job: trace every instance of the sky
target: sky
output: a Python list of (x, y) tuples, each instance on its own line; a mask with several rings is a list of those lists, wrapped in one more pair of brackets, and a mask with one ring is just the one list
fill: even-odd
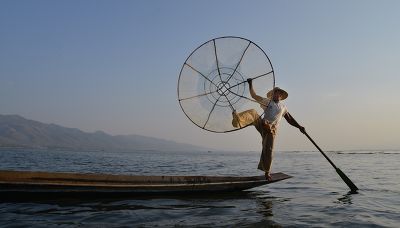
[[(87, 1), (1, 0), (0, 5), (0, 114), (17, 114), (26, 118), (80, 129), (89, 132), (100, 130), (113, 135), (126, 134), (137, 134), (224, 150), (257, 151), (261, 150), (261, 138), (253, 127), (229, 133), (214, 133), (198, 128), (182, 113), (177, 96), (177, 86), (180, 69), (188, 56), (199, 45), (211, 39), (222, 36), (237, 36), (249, 39), (262, 48), (268, 55), (274, 68), (276, 84), (290, 93), (285, 103), (293, 117), (298, 121), (324, 150), (373, 149), (400, 149), (400, 76), (400, 24), (400, 1), (339, 0), (335, 1), (316, 0), (292, 1), (238, 1), (233, 0), (173, 1), (152, 0), (132, 1)], [(283, 120), (280, 126), (275, 146), (276, 150), (316, 150), (306, 137)]]

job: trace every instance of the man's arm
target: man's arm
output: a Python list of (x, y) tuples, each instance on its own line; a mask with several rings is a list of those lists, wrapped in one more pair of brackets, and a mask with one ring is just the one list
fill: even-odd
[(249, 88), (250, 94), (252, 98), (259, 102), (262, 102), (263, 100), (263, 98), (262, 97), (257, 95), (254, 90), (252, 83), (252, 79), (250, 77), (248, 80), (247, 78), (248, 85), (249, 83)]
[(304, 135), (306, 132), (304, 127), (299, 124), (298, 123), (290, 114), (291, 113), (287, 112), (286, 113), (284, 116), (284, 117), (290, 125), (291, 125), (298, 128)]

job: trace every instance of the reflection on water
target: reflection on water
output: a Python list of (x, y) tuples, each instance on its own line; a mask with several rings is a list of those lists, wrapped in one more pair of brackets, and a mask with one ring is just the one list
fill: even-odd
[(32, 221), (28, 218), (35, 218), (35, 224), (39, 226), (58, 225), (66, 225), (113, 226), (116, 221), (120, 225), (147, 227), (162, 226), (160, 227), (179, 226), (233, 226), (237, 225), (246, 226), (255, 226), (278, 225), (273, 219), (273, 203), (279, 199), (250, 191), (233, 193), (168, 196), (154, 196), (148, 197), (144, 196), (136, 197), (132, 196), (124, 197), (96, 198), (96, 197), (86, 198), (51, 195), (53, 196), (27, 197), (1, 198), (1, 203), (5, 209), (0, 209), (2, 216), (2, 225), (27, 225), (23, 221)]
[[(127, 227), (156, 227), (193, 226), (214, 227), (218, 226), (229, 227), (257, 227), (284, 226), (305, 227), (338, 226), (345, 227), (374, 226), (397, 227), (400, 220), (400, 190), (398, 162), (400, 153), (394, 151), (386, 152), (361, 153), (341, 151), (328, 153), (330, 157), (355, 183), (361, 189), (358, 194), (350, 194), (348, 188), (320, 154), (316, 152), (293, 152), (276, 153), (273, 169), (294, 176), (293, 178), (280, 182), (238, 193), (220, 194), (138, 197), (124, 195), (108, 197), (94, 195), (89, 197), (25, 197), (12, 198), (0, 195), (0, 226), (25, 226), (52, 227), (56, 226)], [(102, 173), (146, 175), (228, 175), (244, 176), (261, 174), (256, 170), (260, 153), (249, 152), (237, 153), (217, 152), (210, 153), (178, 152), (163, 153), (159, 152), (113, 153), (107, 152), (37, 151), (22, 151), (0, 151), (0, 169), (96, 173)]]
[(339, 198), (338, 199), (339, 202), (345, 204), (352, 204), (352, 195), (354, 194), (356, 193), (354, 193), (350, 191), (351, 192), (349, 192), (341, 197)]
[(271, 217), (273, 216), (273, 212), (272, 210), (273, 206), (273, 202), (270, 200), (260, 198), (259, 197), (257, 201), (256, 199), (257, 205), (256, 209), (257, 208), (258, 209), (257, 212), (261, 214), (266, 218)]

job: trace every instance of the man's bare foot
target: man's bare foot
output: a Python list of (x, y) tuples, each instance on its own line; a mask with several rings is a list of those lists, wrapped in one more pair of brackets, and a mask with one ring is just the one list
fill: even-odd
[(271, 175), (269, 173), (265, 173), (265, 176), (267, 181), (271, 181), (272, 179)]

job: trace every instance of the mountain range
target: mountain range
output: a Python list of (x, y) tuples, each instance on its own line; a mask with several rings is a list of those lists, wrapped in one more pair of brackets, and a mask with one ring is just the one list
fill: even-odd
[(130, 151), (146, 150), (165, 151), (203, 151), (208, 149), (197, 146), (186, 144), (150, 137), (138, 135), (117, 135), (113, 136), (102, 131), (97, 131), (93, 133), (88, 133), (76, 128), (69, 128), (54, 124), (48, 124), (32, 120), (26, 119), (18, 115), (0, 115), (0, 147), (15, 148), (50, 149), (85, 150)]

